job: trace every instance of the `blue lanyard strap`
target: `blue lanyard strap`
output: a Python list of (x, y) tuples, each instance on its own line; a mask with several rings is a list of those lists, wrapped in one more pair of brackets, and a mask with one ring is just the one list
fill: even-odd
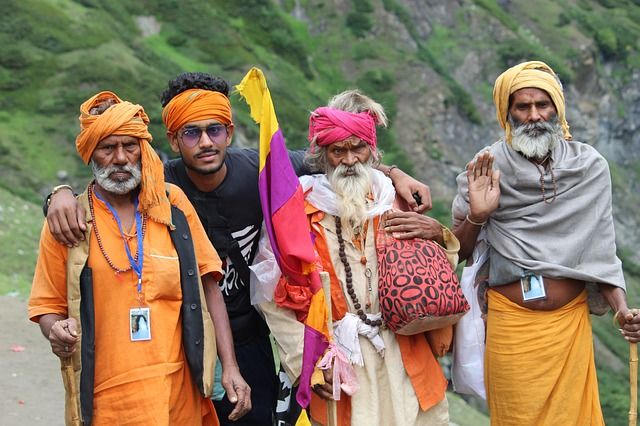
[(126, 240), (119, 215), (111, 205), (99, 195), (98, 191), (94, 191), (94, 193), (98, 199), (102, 201), (108, 208), (116, 220), (118, 227), (124, 243), (124, 247), (130, 264), (133, 270), (138, 277), (137, 290), (139, 294), (141, 292), (142, 280), (141, 281), (143, 264), (143, 236), (142, 227), (143, 223), (142, 216), (138, 210), (139, 201), (137, 196), (134, 202), (137, 239), (137, 250), (135, 260), (126, 241)]

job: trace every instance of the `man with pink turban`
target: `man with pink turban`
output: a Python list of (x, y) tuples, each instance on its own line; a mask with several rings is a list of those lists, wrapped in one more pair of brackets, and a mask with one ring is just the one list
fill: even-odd
[(458, 193), (453, 203), (454, 231), (461, 243), (460, 258), (469, 258), (476, 245), (489, 246), (488, 263), (481, 267), (475, 282), (484, 282), (488, 304), (485, 361), (485, 385), (492, 425), (527, 425), (604, 424), (599, 398), (589, 313), (603, 314), (611, 306), (625, 339), (638, 342), (640, 317), (633, 315), (626, 302), (625, 284), (620, 261), (617, 257), (611, 203), (611, 183), (607, 162), (592, 146), (572, 140), (566, 117), (563, 87), (554, 71), (543, 62), (531, 61), (512, 66), (497, 78), (493, 94), (498, 122), (505, 131), (503, 138), (477, 154), (457, 178)]
[[(332, 343), (324, 356), (324, 380), (311, 376), (312, 389), (309, 413), (314, 424), (331, 424), (327, 416), (327, 404), (337, 405), (337, 425), (448, 425), (448, 405), (445, 394), (447, 383), (436, 358), (443, 353), (434, 353), (424, 333), (408, 336), (400, 335), (382, 325), (381, 306), (378, 295), (378, 261), (376, 253), (376, 237), (383, 231), (380, 227), (382, 216), (388, 214), (395, 202), (396, 193), (390, 179), (374, 167), (381, 159), (377, 148), (376, 125), (386, 125), (386, 116), (380, 104), (357, 91), (347, 91), (335, 96), (328, 105), (312, 111), (309, 122), (310, 148), (305, 159), (312, 168), (324, 173), (299, 178), (305, 197), (305, 209), (313, 236), (312, 240), (323, 269), (329, 276), (331, 305), (333, 318)], [(257, 258), (262, 260), (252, 266), (256, 276), (255, 287), (263, 290), (261, 308), (277, 344), (283, 366), (294, 381), (301, 377), (304, 325), (296, 320), (296, 315), (308, 309), (309, 299), (301, 296), (280, 272), (264, 238)], [(457, 239), (435, 220), (414, 212), (396, 212), (385, 217), (389, 232), (411, 234), (409, 238), (433, 239), (446, 246), (449, 262), (457, 262)], [(452, 327), (442, 330), (433, 330), (433, 338), (442, 339), (445, 348), (450, 344)], [(343, 384), (337, 383), (333, 371), (341, 378)], [(273, 270), (272, 274), (258, 273), (266, 269)]]
[[(66, 394), (66, 425), (160, 424), (217, 425), (218, 420), (209, 396), (212, 392), (216, 350), (223, 364), (230, 370), (237, 370), (228, 318), (217, 282), (221, 277), (221, 261), (211, 244), (192, 206), (178, 187), (165, 184), (162, 163), (150, 144), (152, 139), (147, 128), (149, 120), (142, 107), (123, 100), (113, 93), (104, 91), (94, 95), (80, 106), (80, 132), (76, 140), (77, 150), (84, 162), (91, 165), (94, 179), (77, 200), (89, 213), (85, 223), (85, 238), (72, 248), (57, 244), (45, 222), (41, 235), (39, 255), (28, 306), (30, 319), (38, 323), (53, 352), (61, 360)], [(236, 382), (244, 383), (238, 372)], [(139, 333), (141, 321), (145, 332)], [(243, 412), (251, 407), (248, 401)]]

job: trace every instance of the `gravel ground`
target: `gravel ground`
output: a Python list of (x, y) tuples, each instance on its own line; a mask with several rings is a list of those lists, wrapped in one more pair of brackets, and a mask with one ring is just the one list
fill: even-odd
[(0, 426), (48, 425), (55, 426), (64, 424), (64, 390), (61, 378), (59, 360), (52, 353), (37, 324), (30, 322), (27, 317), (26, 301), (20, 297), (0, 296)]

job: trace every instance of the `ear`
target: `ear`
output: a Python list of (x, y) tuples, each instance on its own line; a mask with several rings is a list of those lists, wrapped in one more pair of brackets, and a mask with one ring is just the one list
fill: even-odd
[(168, 131), (167, 130), (166, 135), (170, 145), (173, 152), (178, 153), (180, 152), (177, 133)]
[(234, 128), (233, 126), (229, 126), (227, 129), (226, 146), (229, 147), (232, 141), (232, 137), (234, 132)]

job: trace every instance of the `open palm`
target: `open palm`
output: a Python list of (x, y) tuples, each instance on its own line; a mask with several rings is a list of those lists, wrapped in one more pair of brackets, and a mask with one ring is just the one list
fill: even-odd
[(499, 205), (500, 191), (499, 185), (500, 171), (493, 169), (493, 164), (494, 158), (489, 151), (485, 151), (467, 165), (467, 175), (470, 209), (469, 216), (475, 221), (484, 222)]

